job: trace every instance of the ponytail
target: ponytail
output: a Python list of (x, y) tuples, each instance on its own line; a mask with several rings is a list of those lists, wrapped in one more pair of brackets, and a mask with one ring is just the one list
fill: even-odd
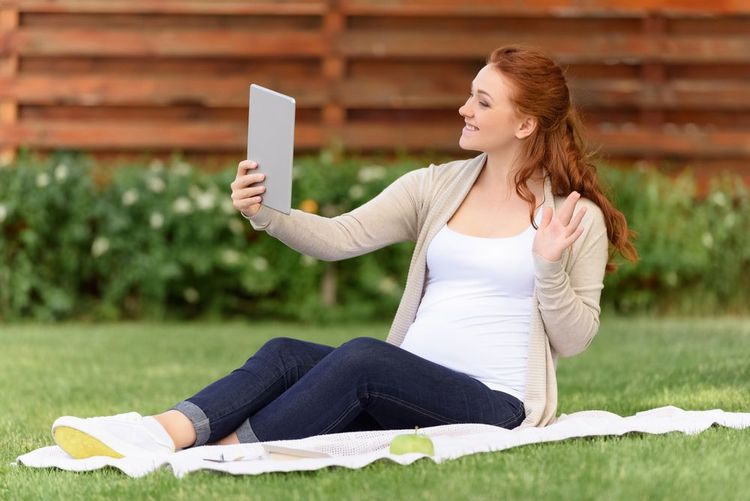
[(588, 152), (582, 133), (583, 127), (577, 112), (570, 102), (569, 90), (561, 69), (545, 54), (535, 49), (510, 46), (497, 49), (489, 56), (487, 63), (492, 65), (513, 83), (514, 90), (512, 98), (519, 112), (537, 118), (538, 127), (524, 142), (522, 154), (523, 161), (516, 172), (514, 180), (517, 194), (530, 204), (530, 222), (536, 228), (534, 217), (536, 198), (526, 184), (534, 176), (546, 171), (550, 179), (554, 196), (567, 197), (571, 192), (576, 191), (599, 207), (604, 216), (610, 248), (610, 258), (606, 268), (608, 272), (615, 271), (614, 255), (618, 253), (631, 262), (635, 262), (639, 256), (632, 242), (635, 235), (629, 228), (625, 217), (611, 202), (604, 193), (598, 178), (593, 160), (594, 154)]

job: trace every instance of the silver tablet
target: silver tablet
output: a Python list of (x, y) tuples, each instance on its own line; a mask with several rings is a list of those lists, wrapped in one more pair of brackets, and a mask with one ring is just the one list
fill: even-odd
[(266, 174), (264, 184), (267, 190), (262, 196), (262, 205), (287, 214), (291, 212), (292, 179), (295, 115), (295, 99), (285, 95), (252, 83), (250, 87), (247, 151), (247, 159), (258, 163), (257, 171)]

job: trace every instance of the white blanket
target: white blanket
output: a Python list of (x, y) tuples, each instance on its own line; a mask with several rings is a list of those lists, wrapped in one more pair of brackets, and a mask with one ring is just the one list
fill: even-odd
[[(750, 427), (750, 413), (725, 412), (721, 410), (687, 411), (671, 406), (667, 406), (624, 417), (605, 411), (586, 411), (560, 416), (555, 423), (543, 428), (528, 428), (512, 430), (481, 424), (459, 424), (419, 429), (433, 440), (435, 451), (433, 456), (418, 454), (394, 455), (389, 453), (389, 443), (395, 435), (412, 432), (413, 430), (368, 431), (326, 435), (297, 440), (225, 446), (202, 446), (170, 454), (116, 459), (105, 457), (96, 457), (80, 460), (73, 459), (56, 446), (44, 447), (18, 457), (16, 464), (39, 468), (54, 467), (71, 471), (90, 471), (108, 466), (115, 467), (131, 477), (140, 477), (162, 467), (169, 467), (178, 478), (197, 470), (213, 470), (237, 475), (322, 469), (331, 466), (359, 468), (381, 459), (387, 459), (403, 465), (409, 464), (423, 457), (428, 457), (437, 463), (475, 453), (498, 451), (527, 444), (558, 441), (579, 437), (618, 435), (634, 432), (657, 434), (672, 432), (696, 434), (716, 425), (739, 429)], [(325, 457), (303, 457), (266, 451), (268, 444), (293, 449), (302, 455), (310, 453)]]

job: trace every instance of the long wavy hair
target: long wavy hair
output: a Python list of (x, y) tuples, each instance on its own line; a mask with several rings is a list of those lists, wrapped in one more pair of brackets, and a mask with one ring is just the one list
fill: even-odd
[(538, 49), (521, 46), (504, 46), (493, 51), (485, 62), (501, 72), (511, 83), (511, 101), (519, 113), (537, 118), (538, 123), (534, 132), (524, 140), (521, 152), (521, 162), (514, 178), (515, 189), (519, 196), (530, 204), (530, 224), (535, 225), (534, 219), (535, 197), (527, 185), (528, 180), (545, 172), (550, 177), (553, 193), (557, 196), (568, 196), (572, 191), (576, 191), (596, 204), (603, 211), (610, 248), (607, 272), (617, 269), (612, 257), (617, 253), (633, 263), (639, 257), (632, 241), (634, 234), (629, 228), (625, 217), (612, 203), (604, 193), (597, 176), (592, 154), (588, 152), (582, 133), (582, 125), (578, 114), (571, 101), (569, 90), (563, 71), (551, 58)]

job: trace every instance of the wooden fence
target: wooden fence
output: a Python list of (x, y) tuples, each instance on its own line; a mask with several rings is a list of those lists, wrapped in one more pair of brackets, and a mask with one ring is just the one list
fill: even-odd
[(6, 161), (21, 146), (44, 151), (66, 147), (104, 153), (181, 151), (195, 154), (243, 156), (246, 135), (248, 84), (255, 82), (295, 96), (298, 104), (297, 148), (303, 151), (337, 143), (352, 151), (408, 149), (455, 153), (462, 122), (456, 110), (466, 97), (470, 82), (492, 48), (518, 41), (542, 47), (567, 68), (574, 97), (584, 113), (590, 136), (611, 159), (670, 161), (700, 165), (708, 172), (724, 166), (750, 175), (750, 0), (563, 0), (495, 1), (419, 0), (212, 0), (0, 0), (0, 148)]

